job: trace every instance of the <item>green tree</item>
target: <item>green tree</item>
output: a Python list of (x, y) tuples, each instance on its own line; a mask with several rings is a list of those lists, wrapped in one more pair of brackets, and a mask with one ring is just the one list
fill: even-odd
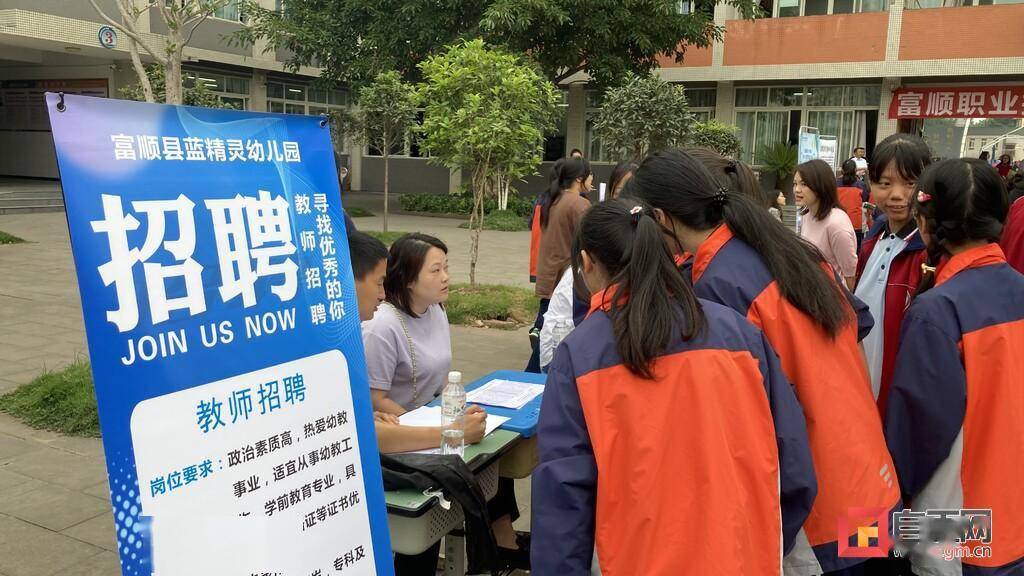
[(640, 76), (630, 76), (622, 86), (609, 89), (604, 96), (603, 107), (596, 118), (594, 128), (606, 148), (613, 156), (628, 157), (639, 159), (652, 152), (687, 142), (695, 122), (688, 105), (683, 86), (668, 83), (654, 74)]
[(431, 161), (455, 170), (469, 170), (473, 197), (470, 225), (473, 232), (470, 257), (470, 283), (475, 285), (480, 233), (483, 223), (485, 197), (511, 179), (534, 171), (541, 164), (544, 132), (554, 128), (558, 113), (556, 88), (531, 65), (501, 49), (488, 47), (481, 39), (452, 45), (445, 53), (429, 58), (420, 65), (424, 79), (420, 89), (421, 100), (425, 105), (421, 144), (430, 152)]
[(325, 80), (334, 83), (358, 83), (371, 79), (382, 70), (397, 70), (407, 79), (418, 80), (417, 62), (461, 40), (479, 38), (517, 53), (530, 54), (550, 80), (559, 83), (581, 71), (600, 85), (613, 85), (628, 72), (642, 75), (657, 67), (659, 56), (683, 60), (686, 47), (704, 47), (722, 36), (722, 29), (714, 25), (713, 14), (716, 2), (737, 6), (744, 17), (753, 17), (761, 11), (754, 0), (698, 0), (694, 12), (682, 15), (679, 0), (448, 0), (432, 2), (411, 2), (407, 0), (287, 0), (281, 12), (264, 8), (255, 0), (246, 0), (244, 7), (250, 26), (234, 35), (237, 41), (250, 45), (258, 38), (267, 39), (270, 49), (285, 48), (294, 54), (289, 63), (293, 69), (306, 64), (320, 66)]
[[(156, 95), (141, 61), (138, 49), (139, 45), (163, 67), (166, 80), (164, 99), (167, 104), (184, 104), (182, 68), (183, 51), (190, 41), (196, 29), (219, 9), (228, 5), (232, 0), (115, 0), (120, 17), (119, 21), (106, 14), (94, 0), (88, 1), (103, 20), (127, 36), (130, 57), (139, 80), (140, 93), (144, 101), (155, 102)], [(168, 30), (161, 45), (139, 31), (138, 18), (155, 7)]]
[[(218, 96), (207, 88), (203, 82), (185, 82), (183, 89), (183, 104), (195, 106), (214, 108), (234, 108), (234, 106), (221, 102)], [(163, 67), (154, 64), (146, 67), (149, 90), (156, 101), (165, 99), (166, 81)], [(120, 94), (127, 99), (141, 101), (147, 101), (144, 87), (142, 83), (121, 87)]]
[(357, 139), (380, 152), (384, 161), (384, 232), (388, 231), (389, 197), (389, 158), (397, 150), (401, 150), (416, 123), (417, 107), (417, 94), (414, 86), (402, 80), (397, 72), (391, 71), (378, 74), (374, 81), (359, 90), (358, 107), (354, 113), (352, 121)]
[(736, 159), (740, 157), (742, 146), (738, 133), (738, 129), (734, 126), (727, 125), (714, 120), (695, 124), (689, 142), (693, 146), (711, 149), (725, 157)]

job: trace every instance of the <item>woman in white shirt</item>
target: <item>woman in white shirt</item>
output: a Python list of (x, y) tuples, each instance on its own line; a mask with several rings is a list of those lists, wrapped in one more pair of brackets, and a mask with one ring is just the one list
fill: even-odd
[(391, 247), (384, 284), (386, 299), (371, 319), (363, 324), (363, 337), (371, 395), (375, 411), (399, 415), (427, 404), (442, 392), (451, 364), (451, 344), (449, 323), (442, 303), (447, 302), (449, 277), (446, 245), (436, 237), (420, 234), (409, 234), (397, 240)]

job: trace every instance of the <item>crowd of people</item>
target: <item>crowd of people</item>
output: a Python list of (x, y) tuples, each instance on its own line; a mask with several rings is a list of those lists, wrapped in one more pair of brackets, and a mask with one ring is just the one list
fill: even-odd
[[(1024, 501), (1013, 488), (1024, 478), (1024, 395), (1020, 376), (1024, 370), (1023, 205), (1008, 194), (1006, 176), (980, 160), (955, 159), (934, 163), (928, 146), (914, 135), (896, 134), (877, 145), (870, 164), (859, 154), (844, 163), (839, 177), (820, 159), (799, 165), (792, 190), (801, 215), (797, 234), (770, 215), (774, 194), (762, 191), (750, 167), (705, 150), (666, 150), (625, 166), (631, 176), (608, 200), (581, 209), (591, 176), (584, 159), (568, 159), (555, 166), (550, 191), (571, 191), (573, 210), (557, 211), (559, 232), (550, 238), (541, 220), (537, 261), (563, 274), (558, 287), (538, 286), (537, 295), (552, 302), (539, 321), (541, 366), (549, 374), (538, 430), (539, 464), (533, 475), (532, 567), (538, 574), (928, 574), (1024, 574)], [(868, 559), (841, 553), (839, 524), (855, 507), (896, 511), (987, 509), (1001, 519), (989, 557), (947, 561), (921, 546), (902, 549), (903, 558)], [(557, 210), (559, 196), (549, 193), (540, 206)]]
[[(609, 574), (868, 575), (1024, 574), (1024, 498), (1014, 489), (1024, 477), (1024, 358), (1024, 201), (1013, 202), (1001, 173), (981, 160), (956, 159), (933, 163), (928, 145), (915, 136), (897, 133), (875, 146), (870, 164), (859, 155), (843, 163), (839, 177), (820, 159), (798, 165), (792, 193), (801, 215), (798, 233), (773, 216), (777, 193), (763, 191), (751, 167), (704, 149), (669, 149), (615, 167), (603, 202), (593, 197), (593, 174), (588, 161), (578, 154), (557, 161), (532, 216), (531, 272), (541, 302), (528, 370), (548, 373), (537, 433), (539, 461), (532, 478), (532, 535), (511, 528), (519, 513), (512, 482), (504, 479), (488, 508), (503, 567), (529, 569), (541, 575)], [(349, 234), (379, 446), (384, 454), (437, 446), (441, 430), (401, 426), (397, 417), (432, 400), (443, 387), (452, 357), (445, 303), (448, 296), (447, 247), (437, 237), (408, 234), (389, 247), (353, 229)], [(839, 533), (841, 522), (855, 508), (899, 511), (990, 509), (998, 521), (990, 556), (953, 562), (936, 557), (924, 545), (903, 549), (903, 558), (868, 559), (841, 553), (855, 533)], [(434, 574), (438, 546), (418, 556), (395, 555), (398, 575)], [(483, 438), (486, 411), (472, 407), (465, 418), (467, 443)]]

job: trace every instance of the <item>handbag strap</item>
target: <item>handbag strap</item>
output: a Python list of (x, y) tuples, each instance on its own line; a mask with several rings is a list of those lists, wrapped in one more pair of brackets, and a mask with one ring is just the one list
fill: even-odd
[(413, 397), (412, 399), (414, 403), (418, 401), (418, 393), (419, 395), (417, 376), (417, 367), (416, 350), (409, 332), (405, 318), (399, 309), (389, 302), (384, 302), (393, 312), (398, 319), (405, 335), (409, 349), (411, 362), (411, 367), (413, 391)]

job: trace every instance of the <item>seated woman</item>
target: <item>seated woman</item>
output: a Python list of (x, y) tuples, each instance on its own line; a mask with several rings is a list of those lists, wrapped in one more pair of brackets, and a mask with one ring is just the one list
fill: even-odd
[[(365, 322), (372, 319), (380, 303), (385, 300), (384, 281), (386, 274), (388, 250), (377, 238), (353, 230), (349, 235), (350, 258), (354, 276), (360, 319)], [(375, 412), (375, 427), (379, 450), (383, 453), (406, 452), (440, 447), (441, 427), (402, 426), (394, 414)], [(475, 444), (481, 441), (485, 433), (486, 412), (478, 406), (469, 406), (465, 421), (465, 440), (467, 444)]]
[(443, 304), (448, 298), (448, 265), (446, 244), (434, 237), (417, 233), (402, 236), (391, 247), (384, 282), (385, 301), (372, 319), (363, 324), (363, 337), (369, 381), (375, 411), (399, 415), (427, 404), (442, 391), (451, 363), (451, 348), (449, 324)]
[[(371, 318), (362, 325), (368, 376), (375, 412), (375, 427), (381, 452), (400, 452), (439, 446), (441, 429), (408, 427), (398, 424), (397, 416), (426, 404), (442, 391), (451, 363), (450, 329), (443, 305), (448, 295), (447, 246), (437, 238), (417, 233), (404, 236), (393, 243), (389, 254), (381, 253), (382, 244), (376, 249), (377, 257), (357, 258), (365, 239), (355, 236), (349, 238), (361, 318)], [(514, 531), (512, 524), (519, 516), (512, 479), (500, 478), (497, 496), (487, 503), (502, 565), (508, 568), (529, 569), (528, 543)], [(395, 555), (396, 573), (400, 575), (434, 574), (439, 548), (438, 544), (422, 554), (414, 556)], [(466, 443), (478, 443), (483, 437), (486, 414), (480, 407), (467, 407)], [(372, 261), (360, 270), (357, 260)]]

